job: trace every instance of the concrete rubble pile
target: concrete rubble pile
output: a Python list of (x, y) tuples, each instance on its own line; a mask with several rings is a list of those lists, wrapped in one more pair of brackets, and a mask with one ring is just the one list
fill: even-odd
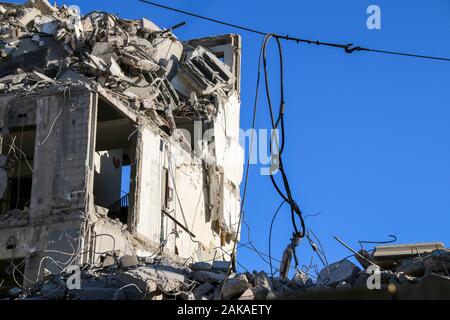
[[(355, 291), (360, 295), (371, 292), (367, 285), (369, 277), (375, 274), (379, 275), (380, 292), (394, 293), (404, 288), (419, 292), (419, 286), (429, 284), (443, 288), (448, 296), (450, 287), (450, 250), (439, 246), (433, 250), (419, 250), (420, 256), (414, 257), (414, 253), (392, 256), (387, 264), (386, 255), (372, 255), (373, 263), (383, 261), (385, 268), (374, 271), (368, 267), (362, 269), (346, 259), (330, 264), (315, 276), (310, 276), (299, 270), (295, 274), (291, 280), (271, 277), (264, 272), (231, 273), (230, 277), (225, 281), (229, 265), (228, 261), (200, 262), (193, 263), (189, 267), (176, 264), (167, 259), (139, 259), (133, 256), (124, 256), (118, 259), (111, 255), (105, 256), (100, 266), (84, 268), (81, 274), (81, 289), (68, 289), (70, 273), (50, 276), (31, 291), (26, 293), (17, 288), (10, 290), (10, 299), (60, 299), (100, 300), (129, 299), (134, 300), (151, 299), (216, 300), (220, 298), (226, 300), (258, 300), (299, 299), (319, 297), (324, 293), (336, 294)], [(377, 251), (384, 250), (380, 246)]]
[(126, 20), (105, 12), (94, 12), (81, 16), (75, 7), (53, 6), (46, 0), (29, 0), (24, 7), (2, 3), (0, 7), (0, 94), (11, 92), (27, 94), (40, 88), (58, 83), (80, 82), (94, 90), (107, 90), (120, 100), (137, 111), (156, 118), (171, 130), (175, 130), (174, 115), (213, 118), (217, 111), (216, 105), (218, 100), (230, 93), (234, 79), (229, 67), (203, 47), (189, 48), (190, 52), (185, 52), (185, 45), (174, 36), (171, 29), (161, 29), (148, 19), (134, 20)]

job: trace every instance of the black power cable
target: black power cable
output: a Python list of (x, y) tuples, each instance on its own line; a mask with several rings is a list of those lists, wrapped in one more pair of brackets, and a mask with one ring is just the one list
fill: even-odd
[[(266, 93), (273, 132), (277, 131), (279, 124), (281, 129), (281, 148), (279, 145), (278, 138), (275, 139), (278, 164), (277, 168), (281, 174), (285, 192), (285, 194), (281, 189), (276, 181), (274, 176), (271, 171), (270, 177), (271, 181), (279, 195), (282, 197), (285, 202), (289, 204), (291, 212), (291, 218), (296, 237), (303, 238), (305, 235), (306, 228), (302, 213), (293, 197), (288, 179), (284, 167), (282, 157), (285, 145), (285, 136), (284, 113), (285, 109), (284, 90), (284, 75), (283, 54), (280, 39), (275, 36), (277, 35), (268, 34), (265, 38), (262, 45), (263, 57), (263, 65), (264, 69)], [(267, 67), (267, 47), (269, 40), (274, 37), (275, 37), (278, 49), (280, 68), (280, 103), (277, 120), (274, 119), (274, 114), (270, 91), (269, 78)], [(273, 159), (273, 142), (271, 138), (270, 143), (270, 151)], [(296, 216), (300, 219), (301, 227), (301, 232), (298, 227), (296, 220)]]
[[(319, 45), (343, 49), (347, 53), (352, 53), (356, 51), (362, 51), (385, 54), (418, 58), (445, 61), (450, 61), (450, 58), (439, 57), (427, 55), (422, 55), (410, 53), (373, 49), (357, 46), (356, 47), (351, 44), (342, 44), (325, 42), (305, 39), (283, 35), (272, 34), (277, 38), (290, 41), (294, 41), (298, 43), (302, 43)], [(164, 9), (183, 14), (211, 22), (231, 27), (252, 33), (265, 36), (269, 35), (271, 33), (264, 32), (259, 30), (238, 25), (216, 19), (211, 18), (194, 13), (159, 4), (151, 1), (143, 0), (137, 0), (143, 3)]]
[(276, 210), (274, 214), (270, 225), (269, 236), (269, 242), (268, 251), (270, 266), (271, 274), (272, 279), (274, 275), (272, 263), (272, 252), (271, 248), (272, 238), (272, 232), (275, 220), (280, 210), (286, 202), (286, 201), (283, 200), (283, 201)]

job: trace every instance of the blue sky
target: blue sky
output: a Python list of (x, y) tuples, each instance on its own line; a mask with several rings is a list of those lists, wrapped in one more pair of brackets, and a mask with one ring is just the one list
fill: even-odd
[[(294, 195), (305, 215), (321, 213), (306, 220), (307, 224), (321, 240), (330, 263), (346, 256), (350, 253), (332, 238), (336, 234), (356, 249), (360, 240), (385, 240), (388, 234), (396, 234), (399, 243), (441, 241), (450, 245), (450, 63), (361, 52), (348, 55), (337, 49), (283, 42), (286, 71), (286, 146), (284, 161)], [(229, 0), (183, 0), (175, 1), (159, 0), (160, 3), (269, 32), (333, 42), (351, 43), (372, 48), (402, 51), (450, 57), (450, 2), (446, 0), (373, 1), (355, 0), (336, 1), (312, 0), (307, 1)], [(185, 20), (188, 24), (176, 32), (181, 40), (226, 33), (241, 33), (243, 40), (241, 128), (250, 128), (258, 55), (262, 37), (160, 9), (134, 1), (85, 1), (79, 0), (66, 3), (79, 5), (84, 13), (96, 9), (110, 11), (126, 18), (148, 17), (164, 28)], [(245, 206), (246, 220), (251, 229), (250, 239), (259, 250), (267, 253), (269, 225), (275, 210), (281, 202), (267, 177), (259, 175), (259, 168), (251, 165), (248, 198)], [(289, 211), (286, 206), (276, 219), (272, 249), (275, 258), (279, 258), (290, 237), (292, 230)], [(250, 270), (268, 270), (268, 266), (252, 251), (239, 249), (239, 262)], [(382, 30), (368, 30), (366, 26), (366, 8), (372, 4), (380, 5), (382, 12)], [(258, 109), (257, 128), (268, 128), (269, 120), (265, 99), (261, 99)], [(300, 264), (308, 264), (313, 253), (304, 241), (298, 249)], [(277, 72), (276, 56), (269, 53), (271, 75)], [(242, 241), (247, 242), (247, 229), (243, 227)], [(277, 93), (274, 89), (273, 98), (277, 102)], [(321, 264), (314, 256), (314, 263)], [(273, 44), (269, 51), (275, 52)], [(276, 86), (276, 77), (272, 82)]]

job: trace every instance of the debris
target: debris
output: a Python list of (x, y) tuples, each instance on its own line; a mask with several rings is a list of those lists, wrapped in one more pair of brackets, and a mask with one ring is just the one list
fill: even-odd
[(304, 273), (298, 270), (292, 279), (289, 284), (290, 285), (294, 288), (304, 288), (313, 286), (314, 284), (313, 280), (310, 278)]
[(384, 264), (394, 263), (399, 260), (431, 252), (437, 249), (444, 249), (444, 243), (435, 243), (423, 243), (400, 245), (377, 246), (373, 254), (373, 258), (377, 264), (379, 262), (384, 262)]
[(271, 279), (268, 276), (265, 272), (261, 272), (257, 273), (254, 273), (254, 284), (256, 288), (260, 288), (266, 291), (266, 296), (267, 294), (267, 293), (273, 290), (272, 283)]
[(125, 255), (127, 256), (122, 256), (119, 260), (120, 267), (123, 268), (128, 268), (136, 266), (140, 265), (139, 264), (139, 262), (136, 256), (132, 255)]
[(191, 292), (184, 292), (184, 291), (179, 294), (180, 299), (185, 300), (195, 300), (195, 297), (193, 293)]
[(141, 21), (141, 29), (145, 32), (150, 33), (158, 31), (161, 31), (161, 29), (151, 21), (145, 18), (142, 18)]
[(50, 15), (57, 12), (59, 10), (58, 9), (54, 7), (46, 0), (28, 0), (26, 4), (29, 7), (36, 8), (41, 12), (44, 14), (46, 14)]
[(270, 291), (266, 288), (260, 287), (256, 287), (251, 289), (255, 300), (264, 300), (266, 299), (268, 294)]
[[(222, 299), (250, 300), (269, 300), (300, 299), (313, 293), (317, 294), (331, 290), (348, 293), (355, 289), (360, 295), (364, 290), (368, 291), (367, 280), (372, 273), (367, 270), (361, 270), (348, 260), (343, 260), (329, 265), (319, 273), (319, 280), (315, 283), (304, 273), (298, 270), (290, 281), (280, 277), (270, 278), (265, 272), (234, 274), (225, 282), (226, 273), (222, 272), (215, 272), (200, 269), (211, 267), (209, 263), (193, 263), (189, 269), (170, 262), (154, 261), (145, 262), (141, 259), (142, 265), (129, 267), (126, 271), (119, 271), (104, 260), (105, 268), (92, 270), (88, 268), (82, 272), (83, 287), (79, 290), (67, 290), (66, 283), (68, 275), (52, 276), (42, 284), (37, 292), (31, 293), (20, 292), (15, 290), (14, 299), (78, 299), (82, 300), (145, 299), (162, 299), (174, 297), (184, 300), (217, 300), (222, 290)], [(439, 288), (448, 288), (450, 284), (450, 277), (443, 273), (429, 272), (419, 277), (410, 276), (402, 272), (387, 270), (380, 270), (380, 289), (390, 293), (399, 292), (401, 287), (410, 288), (414, 291), (416, 286), (423, 285)], [(434, 263), (438, 261), (448, 261), (449, 249), (440, 249), (430, 253), (424, 258), (430, 266), (438, 267)], [(122, 257), (121, 261), (130, 259)]]
[(340, 261), (329, 265), (325, 268), (319, 273), (318, 277), (323, 284), (330, 287), (334, 287), (341, 282), (354, 283), (359, 273), (360, 269), (355, 265), (351, 262), (345, 259), (345, 260)]
[(212, 271), (228, 272), (229, 268), (230, 268), (231, 262), (227, 261), (217, 261), (217, 260), (213, 262), (212, 267)]
[(226, 276), (225, 274), (212, 272), (213, 271), (198, 270), (193, 272), (193, 279), (197, 281), (203, 282), (216, 283), (220, 283), (225, 280)]
[(195, 297), (197, 300), (201, 300), (208, 292), (212, 291), (215, 287), (211, 284), (207, 282), (205, 282), (193, 290), (193, 293)]
[(363, 249), (362, 248), (359, 252), (358, 250), (358, 255), (355, 255), (356, 260), (359, 262), (364, 269), (366, 269), (372, 264), (368, 262), (371, 261), (373, 262), (373, 258), (371, 254), (367, 251)]
[(268, 293), (266, 299), (269, 300), (284, 300), (288, 299), (293, 295), (294, 291), (285, 285), (283, 284), (282, 284), (275, 289), (275, 290)]
[(16, 18), (19, 24), (23, 27), (27, 27), (30, 22), (34, 21), (35, 18), (41, 14), (41, 13), (42, 12), (35, 8), (25, 8), (20, 15)]
[(172, 81), (175, 88), (185, 96), (189, 97), (191, 92), (195, 91), (202, 95), (206, 95), (233, 83), (235, 79), (230, 70), (229, 67), (222, 62), (214, 55), (201, 47), (197, 47), (193, 52), (189, 54), (185, 61), (180, 64), (178, 73), (177, 74)]
[(17, 287), (13, 287), (15, 288), (11, 288), (8, 292), (8, 297), (13, 300), (19, 298), (20, 296), (23, 292), (23, 290)]
[(210, 271), (212, 267), (213, 266), (209, 263), (205, 262), (194, 262), (190, 267), (191, 269), (195, 271), (200, 270)]
[(48, 48), (44, 48), (29, 53), (25, 53), (21, 55), (13, 57), (8, 60), (0, 60), (0, 77), (2, 77), (13, 74), (19, 69), (29, 72), (33, 71), (35, 69), (41, 69), (45, 68), (47, 62)]
[(242, 293), (242, 295), (237, 299), (240, 300), (254, 300), (255, 298), (255, 296), (252, 290), (252, 289), (248, 288), (250, 289), (248, 289)]
[(155, 292), (158, 288), (156, 281), (153, 280), (155, 279), (148, 279), (144, 277), (140, 276), (135, 273), (127, 272), (123, 272), (125, 273), (117, 273), (116, 278), (120, 281), (125, 284), (133, 284), (137, 286), (141, 291), (146, 292)]
[(57, 31), (58, 25), (58, 24), (57, 20), (51, 17), (47, 16), (39, 16), (34, 19), (34, 25), (37, 30), (41, 33), (43, 33), (51, 35), (55, 35)]
[(400, 272), (406, 275), (413, 276), (422, 276), (425, 272), (425, 266), (423, 261), (419, 258), (413, 258), (409, 259), (406, 259), (401, 262), (400, 266), (398, 266), (395, 270), (395, 271), (400, 273)]
[(222, 290), (222, 296), (224, 299), (228, 299), (239, 296), (248, 289), (250, 288), (250, 285), (245, 275), (242, 274), (227, 280)]
[(117, 260), (116, 259), (113, 255), (108, 254), (103, 258), (102, 263), (102, 267), (105, 268), (111, 267), (116, 265), (117, 264)]

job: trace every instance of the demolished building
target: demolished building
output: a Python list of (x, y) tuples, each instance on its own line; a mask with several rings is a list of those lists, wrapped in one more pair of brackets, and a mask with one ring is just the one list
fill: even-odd
[(3, 284), (32, 286), (48, 273), (57, 273), (71, 265), (96, 265), (112, 254), (116, 257), (132, 255), (141, 257), (166, 256), (176, 261), (226, 260), (238, 235), (238, 220), (240, 209), (240, 185), (243, 167), (243, 151), (239, 142), (241, 36), (230, 34), (181, 42), (170, 29), (161, 29), (148, 19), (128, 20), (103, 12), (94, 12), (81, 16), (72, 7), (51, 5), (45, 0), (30, 0), (24, 6), (0, 2), (0, 116), (1, 138), (0, 175), (0, 280)]

